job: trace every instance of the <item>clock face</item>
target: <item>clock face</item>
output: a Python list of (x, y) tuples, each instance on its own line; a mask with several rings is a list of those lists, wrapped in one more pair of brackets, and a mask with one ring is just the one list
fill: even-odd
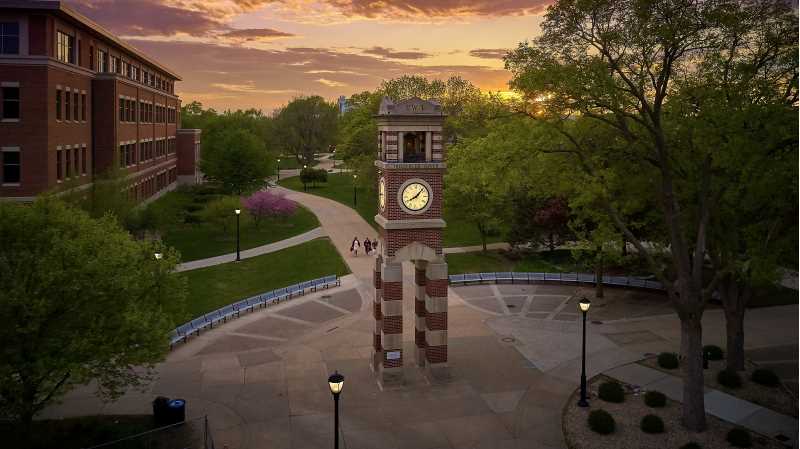
[(404, 206), (411, 211), (420, 211), (426, 208), (430, 200), (430, 191), (425, 185), (419, 182), (411, 182), (405, 186), (405, 187), (402, 191), (402, 201)]
[(385, 182), (384, 178), (380, 178), (379, 185), (379, 205), (381, 209), (381, 210), (385, 209), (386, 201), (386, 191)]

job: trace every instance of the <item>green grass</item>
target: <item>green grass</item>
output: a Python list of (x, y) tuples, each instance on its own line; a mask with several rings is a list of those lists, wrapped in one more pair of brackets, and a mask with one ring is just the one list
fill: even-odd
[[(206, 204), (197, 202), (203, 196), (191, 190), (178, 190), (168, 193), (147, 207), (157, 209), (160, 217), (163, 239), (166, 244), (179, 250), (184, 262), (235, 252), (236, 246), (236, 218), (232, 212), (227, 230), (223, 230), (220, 226), (204, 222), (196, 223), (184, 223), (184, 218), (187, 212), (199, 217), (202, 211), (188, 212), (187, 208), (204, 206)], [(298, 207), (293, 215), (284, 219), (262, 220), (258, 228), (246, 211), (241, 214), (240, 249), (245, 250), (291, 237), (318, 227), (319, 223), (315, 215), (303, 207)]]
[[(482, 244), (476, 225), (455, 216), (445, 208), (444, 216), (447, 226), (444, 231), (443, 244), (446, 247), (469, 246)], [(327, 183), (313, 187), (309, 186), (307, 192), (334, 200), (353, 208), (353, 183), (352, 176), (348, 174), (329, 174)], [(355, 209), (369, 224), (377, 229), (377, 225), (374, 220), (378, 207), (377, 192), (371, 189), (357, 188), (357, 196), (358, 204)], [(303, 185), (298, 176), (280, 180), (279, 184), (287, 188), (303, 192)], [(488, 243), (503, 241), (502, 231), (487, 238)]]
[[(3, 443), (3, 447), (13, 448), (46, 449), (54, 448), (67, 449), (77, 449), (96, 445), (144, 432), (153, 428), (153, 420), (151, 415), (124, 415), (120, 416), (105, 415), (62, 419), (56, 420), (46, 420), (34, 421), (29, 434), (31, 439), (27, 443), (22, 439), (25, 431), (7, 423), (0, 424), (0, 439)], [(123, 447), (130, 448), (145, 448), (146, 440), (134, 440), (140, 444), (131, 442)]]
[(188, 287), (187, 312), (178, 321), (183, 322), (231, 303), (254, 295), (300, 282), (334, 274), (341, 276), (349, 273), (348, 268), (328, 238), (321, 238), (276, 252), (243, 260), (237, 263), (227, 263), (211, 267), (181, 273), (187, 280)]
[(569, 250), (556, 250), (552, 252), (529, 253), (519, 258), (508, 258), (505, 252), (494, 251), (451, 254), (446, 255), (449, 274), (460, 274), (465, 273), (488, 272), (516, 271), (521, 272), (557, 272), (592, 271), (575, 262)]

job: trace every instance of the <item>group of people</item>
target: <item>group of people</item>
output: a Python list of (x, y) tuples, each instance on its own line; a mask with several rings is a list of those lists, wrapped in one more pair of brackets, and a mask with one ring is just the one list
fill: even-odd
[[(365, 238), (363, 244), (364, 250), (367, 255), (372, 255), (373, 253), (378, 251), (378, 240), (376, 239), (372, 241), (368, 238)], [(351, 241), (350, 251), (353, 256), (357, 256), (362, 244), (355, 236), (352, 242)]]

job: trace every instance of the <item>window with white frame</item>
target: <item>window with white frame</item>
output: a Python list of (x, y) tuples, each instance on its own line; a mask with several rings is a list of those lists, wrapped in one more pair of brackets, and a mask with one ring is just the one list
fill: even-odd
[(18, 22), (0, 22), (0, 54), (19, 54), (19, 42), (20, 28)]
[(3, 121), (16, 121), (20, 119), (20, 90), (19, 83), (13, 82), (5, 82), (0, 85), (0, 119)]
[(19, 147), (4, 147), (0, 149), (0, 158), (2, 158), (2, 173), (1, 173), (3, 185), (18, 185), (21, 181), (21, 155)]
[(75, 64), (75, 37), (61, 31), (57, 31), (57, 59), (63, 62)]

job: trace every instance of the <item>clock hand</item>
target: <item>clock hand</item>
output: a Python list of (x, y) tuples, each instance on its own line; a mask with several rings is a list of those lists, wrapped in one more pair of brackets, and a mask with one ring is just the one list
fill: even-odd
[(421, 189), (415, 196), (408, 200), (408, 201), (412, 201), (418, 197), (422, 192), (423, 190)]

